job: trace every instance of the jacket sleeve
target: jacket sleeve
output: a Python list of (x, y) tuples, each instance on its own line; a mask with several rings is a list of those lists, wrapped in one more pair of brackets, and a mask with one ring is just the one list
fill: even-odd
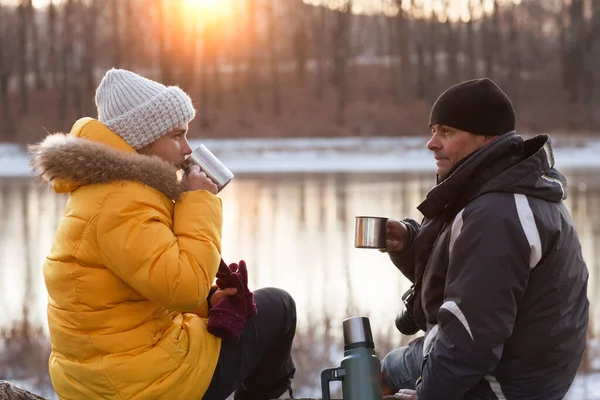
[[(449, 249), (449, 262), (443, 303), (438, 312), (437, 325), (427, 334), (433, 336), (425, 338), (423, 370), (420, 383), (417, 387), (419, 400), (433, 400), (437, 399), (454, 400), (463, 399), (467, 391), (483, 379), (494, 379), (487, 375), (494, 370), (502, 355), (504, 343), (510, 338), (514, 325), (518, 306), (528, 283), (532, 254), (540, 249), (529, 244), (512, 194), (492, 194), (488, 201), (476, 201), (458, 214), (452, 226)], [(528, 228), (537, 231), (531, 213)]]
[(100, 253), (106, 267), (145, 297), (169, 309), (182, 312), (196, 310), (205, 303), (220, 263), (222, 216), (221, 200), (207, 191), (186, 192), (175, 205), (172, 223), (170, 213), (165, 205), (145, 199), (144, 193), (125, 186), (123, 191), (109, 195), (98, 217), (96, 234)]
[(210, 298), (218, 289), (217, 285), (213, 285), (210, 289), (209, 294), (204, 302), (202, 302), (200, 306), (194, 310), (189, 312), (197, 315), (202, 318), (208, 318), (208, 316), (211, 306), (210, 308), (209, 302)]
[(415, 252), (412, 245), (415, 237), (420, 229), (420, 224), (412, 219), (407, 218), (401, 221), (406, 225), (408, 232), (408, 237), (405, 249), (395, 252), (390, 252), (389, 255), (392, 262), (402, 273), (406, 277), (412, 282), (414, 283), (415, 279)]

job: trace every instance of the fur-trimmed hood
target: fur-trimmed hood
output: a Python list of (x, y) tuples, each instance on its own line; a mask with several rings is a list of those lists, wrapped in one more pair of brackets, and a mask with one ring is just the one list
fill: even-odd
[[(177, 168), (154, 156), (141, 155), (127, 145), (119, 137), (95, 120), (89, 119), (84, 125), (75, 126), (70, 135), (58, 133), (47, 136), (41, 143), (28, 147), (34, 172), (41, 180), (53, 185), (55, 190), (60, 193), (70, 192), (84, 185), (120, 181), (136, 181), (153, 188), (161, 192), (172, 200), (177, 200), (185, 190), (184, 184), (177, 177)], [(100, 137), (107, 140), (98, 141), (98, 129), (105, 130)], [(91, 134), (85, 132), (85, 129), (92, 130)]]

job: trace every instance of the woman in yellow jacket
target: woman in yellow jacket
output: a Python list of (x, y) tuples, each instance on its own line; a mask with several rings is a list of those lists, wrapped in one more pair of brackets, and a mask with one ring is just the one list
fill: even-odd
[(290, 353), (296, 325), (295, 303), (283, 289), (267, 288), (254, 292), (258, 315), (248, 320), (239, 341), (221, 339), (207, 332), (208, 309), (222, 297), (235, 295), (236, 289), (215, 290), (211, 287), (221, 260), (222, 205), (214, 183), (195, 166), (184, 179), (177, 179), (177, 168), (191, 152), (186, 136), (188, 124), (196, 114), (189, 96), (177, 87), (167, 87), (129, 71), (112, 69), (106, 73), (96, 92), (98, 119), (85, 118), (76, 122), (69, 135), (53, 134), (31, 149), (35, 170), (59, 193), (69, 193), (65, 214), (58, 227), (53, 244), (44, 266), (44, 276), (49, 296), (48, 319), (52, 349), (49, 366), (52, 383), (59, 397), (64, 400), (100, 399), (224, 399), (235, 391), (235, 399), (267, 400), (278, 397), (288, 390), (295, 370)]

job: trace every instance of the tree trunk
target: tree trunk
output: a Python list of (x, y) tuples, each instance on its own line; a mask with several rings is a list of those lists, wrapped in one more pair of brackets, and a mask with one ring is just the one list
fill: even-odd
[(584, 5), (583, 0), (572, 0), (569, 13), (570, 17), (570, 29), (569, 52), (570, 65), (569, 68), (569, 86), (572, 103), (577, 103), (581, 98), (581, 78), (584, 73), (583, 49), (584, 31), (585, 27), (584, 20)]
[(421, 99), (425, 98), (426, 91), (425, 82), (426, 67), (425, 62), (425, 52), (423, 43), (421, 38), (416, 46), (418, 61), (418, 80), (417, 93), (417, 97)]
[(460, 47), (459, 41), (460, 37), (460, 26), (455, 27), (454, 28), (449, 18), (445, 21), (446, 33), (447, 66), (448, 76), (451, 84), (457, 83), (460, 79), (459, 57), (458, 50)]
[(586, 41), (586, 49), (587, 81), (585, 85), (588, 90), (589, 100), (587, 106), (594, 124), (598, 125), (600, 122), (600, 116), (597, 111), (600, 107), (600, 19), (600, 2), (597, 1), (592, 4), (590, 27)]
[(279, 0), (270, 0), (270, 1), (267, 7), (268, 13), (268, 33), (269, 53), (271, 76), (271, 82), (273, 105), (273, 112), (275, 116), (279, 116), (281, 114), (279, 78), (279, 63), (277, 51), (276, 34), (277, 30), (276, 25), (276, 19), (275, 2)]
[(91, 0), (90, 5), (88, 6), (85, 18), (87, 30), (85, 29), (84, 71), (85, 89), (89, 91), (94, 90), (95, 86), (94, 70), (95, 68), (96, 44), (96, 35), (97, 23), (96, 23), (98, 8), (98, 0)]
[(316, 97), (319, 102), (323, 101), (324, 97), (325, 81), (325, 52), (326, 44), (327, 20), (327, 7), (323, 6), (317, 7), (318, 15), (316, 18), (316, 33), (314, 36), (317, 54), (317, 68), (316, 91)]
[(187, 44), (187, 57), (184, 61), (185, 66), (182, 80), (187, 90), (192, 91), (196, 88), (196, 65), (198, 61), (198, 38), (201, 33), (198, 22), (194, 21), (189, 23), (188, 30), (189, 28)]
[(70, 64), (71, 62), (70, 71), (72, 80), (71, 83), (71, 90), (73, 98), (73, 107), (77, 116), (87, 115), (84, 110), (83, 93), (84, 80), (83, 79), (85, 68), (85, 50), (81, 50), (82, 45), (85, 44), (85, 37), (82, 23), (85, 19), (86, 14), (84, 6), (80, 0), (74, 0), (71, 23), (69, 24), (70, 35), (72, 39), (71, 57)]
[(35, 86), (36, 90), (43, 90), (46, 86), (44, 76), (42, 72), (41, 61), (41, 50), (38, 26), (36, 16), (36, 12), (30, 0), (28, 10), (28, 19), (31, 25), (32, 58), (32, 63), (34, 75), (35, 82)]
[(346, 112), (348, 92), (348, 78), (347, 74), (348, 60), (350, 55), (351, 37), (350, 31), (351, 29), (350, 23), (352, 4), (352, 0), (347, 1), (342, 11), (338, 12), (337, 36), (339, 40), (339, 46), (336, 52), (338, 64), (336, 78), (338, 86), (338, 103), (337, 116), (336, 120), (338, 124), (343, 125), (346, 121)]
[(210, 105), (210, 88), (208, 80), (208, 76), (209, 66), (211, 62), (210, 57), (211, 53), (210, 50), (212, 45), (210, 28), (204, 24), (202, 31), (202, 55), (200, 77), (200, 116), (199, 114), (201, 127), (205, 129), (210, 128), (210, 119), (209, 115)]
[(256, 49), (257, 42), (256, 35), (256, 0), (247, 0), (247, 38), (248, 42), (247, 51), (248, 65), (246, 81), (250, 92), (253, 98), (256, 111), (260, 111), (262, 107), (259, 84), (261, 75), (257, 67), (257, 47)]
[[(390, 55), (387, 59), (386, 66), (388, 70), (390, 81), (390, 90), (394, 104), (399, 105), (400, 103), (400, 82), (402, 82), (401, 69), (395, 62), (395, 57), (401, 57), (400, 52), (400, 47), (397, 42), (399, 38), (398, 31), (400, 29), (395, 18), (386, 18), (384, 21), (386, 22), (385, 26), (381, 28), (381, 40), (386, 42), (382, 46), (384, 55)], [(402, 61), (400, 59), (399, 63), (401, 66)]]
[(123, 53), (122, 49), (121, 34), (121, 15), (119, 8), (122, 3), (122, 0), (114, 0), (110, 3), (110, 7), (111, 16), (110, 20), (112, 31), (112, 36), (111, 45), (113, 52), (113, 66), (117, 68), (122, 66), (123, 59), (122, 58)]
[(171, 55), (167, 33), (169, 32), (168, 22), (165, 17), (166, 11), (165, 9), (167, 0), (156, 0), (155, 7), (157, 8), (158, 22), (157, 28), (159, 37), (158, 40), (158, 44), (159, 62), (161, 78), (162, 83), (166, 84), (170, 84), (172, 80), (172, 72), (170, 59)]
[(296, 69), (297, 81), (299, 85), (304, 85), (305, 82), (308, 46), (308, 35), (306, 27), (306, 17), (303, 4), (299, 6), (300, 13), (299, 20), (296, 26), (293, 39), (293, 46), (296, 63)]
[(27, 25), (27, 18), (29, 3), (32, 0), (22, 0), (18, 7), (18, 17), (19, 22), (18, 26), (19, 40), (19, 49), (17, 59), (18, 57), (19, 85), (20, 104), (19, 113), (26, 116), (29, 112), (29, 102), (27, 78), (28, 68), (27, 56), (29, 52), (28, 46)]
[(409, 19), (406, 17), (405, 12), (402, 8), (404, 1), (402, 0), (396, 0), (399, 11), (396, 18), (398, 27), (397, 31), (397, 35), (398, 54), (400, 58), (400, 77), (401, 85), (400, 89), (404, 97), (413, 91), (412, 86), (413, 79), (412, 66), (409, 43), (410, 36), (409, 33)]
[(561, 9), (557, 16), (558, 24), (560, 30), (559, 41), (559, 48), (561, 72), (562, 86), (565, 91), (569, 90), (570, 82), (570, 62), (569, 57), (568, 34), (568, 24), (566, 16), (568, 12), (565, 0), (561, 0)]
[(485, 61), (485, 74), (488, 78), (493, 79), (495, 74), (494, 62), (494, 58), (498, 51), (497, 47), (498, 19), (497, 15), (498, 11), (497, 2), (495, 1), (493, 5), (493, 12), (485, 19), (484, 24), (485, 40), (481, 43)]
[(342, 17), (343, 11), (336, 10), (335, 13), (336, 18), (336, 22), (332, 29), (331, 35), (332, 35), (331, 45), (332, 55), (332, 61), (333, 67), (331, 71), (330, 81), (334, 86), (339, 86), (340, 82), (340, 76), (342, 67), (341, 66), (344, 49), (343, 48), (343, 19)]
[(508, 16), (509, 38), (510, 47), (509, 58), (509, 84), (507, 85), (510, 89), (509, 93), (514, 106), (519, 100), (520, 76), (522, 65), (522, 58), (520, 48), (520, 40), (518, 30), (517, 14), (515, 8), (513, 7)]
[(11, 107), (11, 103), (8, 94), (8, 87), (13, 66), (12, 64), (14, 59), (13, 54), (14, 52), (11, 45), (12, 41), (8, 34), (12, 31), (4, 9), (0, 8), (0, 109), (1, 115), (0, 134), (4, 136), (9, 136), (9, 139), (14, 139), (10, 136), (14, 135), (14, 122)]
[(220, 53), (219, 55), (220, 48), (214, 44), (212, 54), (212, 65), (213, 85), (213, 89), (212, 91), (214, 100), (215, 108), (221, 109), (223, 105), (223, 94), (222, 83), (221, 68)]
[[(242, 66), (243, 62), (243, 57), (240, 57), (245, 48), (245, 44), (243, 41), (239, 43), (239, 47), (236, 47), (234, 43), (230, 47), (228, 53), (228, 57), (233, 66), (233, 93), (237, 94), (243, 91), (243, 86), (242, 82), (243, 78), (243, 70)], [(242, 7), (236, 7), (234, 11), (235, 24), (238, 26), (242, 26), (243, 22), (243, 11)], [(242, 97), (243, 96), (236, 96), (240, 102)], [(235, 43), (236, 38), (232, 38), (232, 42)], [(241, 110), (244, 107), (240, 107)]]
[(48, 9), (48, 36), (49, 40), (48, 47), (48, 63), (50, 74), (49, 78), (51, 87), (55, 89), (58, 85), (59, 67), (58, 41), (57, 28), (58, 24), (57, 7), (54, 2), (50, 2)]
[(468, 60), (467, 75), (467, 79), (474, 79), (477, 75), (477, 62), (475, 48), (475, 38), (473, 18), (473, 6), (472, 4), (473, 0), (469, 0), (469, 20), (467, 23), (467, 47)]
[(135, 62), (136, 46), (136, 39), (138, 36), (138, 31), (135, 18), (134, 17), (134, 12), (132, 0), (125, 0), (124, 3), (124, 37), (119, 48), (121, 51), (121, 61), (123, 68), (130, 70), (132, 69)]
[(72, 21), (73, 0), (67, 0), (64, 9), (62, 37), (62, 43), (61, 55), (59, 59), (61, 76), (59, 107), (59, 116), (61, 122), (65, 122), (68, 114), (69, 90), (71, 83), (69, 78), (71, 61), (72, 47), (72, 41), (73, 37), (70, 33), (70, 29)]
[(437, 89), (438, 75), (436, 58), (437, 54), (437, 39), (436, 34), (437, 16), (433, 10), (432, 15), (429, 21), (428, 33), (429, 49), (429, 65), (427, 69), (428, 76), (427, 83), (427, 102), (430, 109), (437, 97)]

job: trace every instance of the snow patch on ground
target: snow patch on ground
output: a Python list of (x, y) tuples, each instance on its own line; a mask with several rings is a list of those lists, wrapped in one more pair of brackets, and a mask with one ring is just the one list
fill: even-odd
[[(190, 142), (193, 148), (203, 143), (236, 174), (263, 173), (336, 172), (383, 172), (434, 171), (434, 162), (430, 153), (425, 147), (427, 137), (411, 137), (393, 138), (389, 137), (367, 138), (324, 138), (248, 139), (222, 140), (210, 139), (199, 141), (194, 139)], [(600, 138), (558, 138), (555, 142), (556, 166), (561, 169), (577, 169), (600, 168)], [(0, 143), (0, 177), (25, 177), (31, 175), (30, 161), (24, 147), (9, 143)]]

